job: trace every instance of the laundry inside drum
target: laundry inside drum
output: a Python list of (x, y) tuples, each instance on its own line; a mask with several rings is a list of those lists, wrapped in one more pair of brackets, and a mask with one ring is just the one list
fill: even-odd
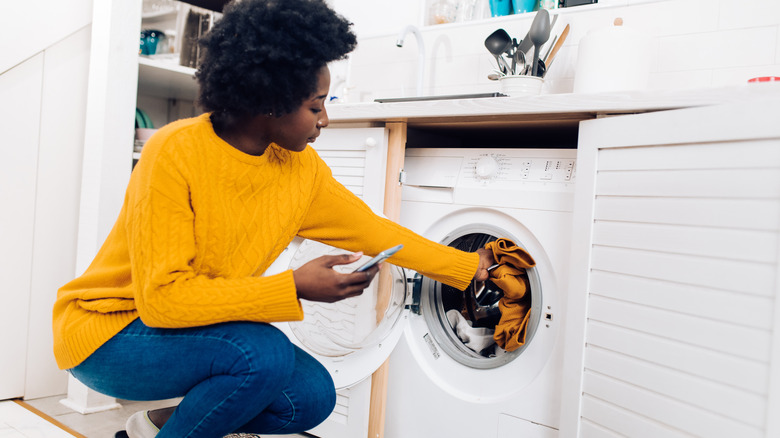
[[(508, 319), (502, 320), (502, 300), (505, 296), (505, 292), (491, 280), (480, 282), (472, 281), (464, 291), (430, 280), (423, 283), (423, 313), (434, 337), (445, 352), (457, 361), (474, 368), (494, 368), (509, 362), (519, 356), (532, 339), (539, 321), (539, 309), (541, 305), (541, 288), (534, 268), (528, 268), (519, 280), (527, 286), (521, 305), (527, 314), (521, 333), (524, 341), (520, 346), (510, 345), (505, 341)], [(497, 240), (496, 235), (507, 235), (499, 231), (494, 233), (476, 232), (457, 233), (450, 242), (443, 242), (450, 246), (469, 252), (473, 252), (491, 242)], [(518, 331), (516, 326), (509, 329)]]

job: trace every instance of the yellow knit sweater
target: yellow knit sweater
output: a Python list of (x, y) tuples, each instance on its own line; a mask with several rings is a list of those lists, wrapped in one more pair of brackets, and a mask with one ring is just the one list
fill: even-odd
[(464, 290), (477, 270), (478, 255), (435, 244), (386, 219), (374, 215), (366, 205), (333, 178), (328, 167), (310, 146), (300, 153), (287, 151), (272, 143), (262, 156), (246, 155), (223, 141), (214, 133), (208, 114), (175, 122), (163, 128), (148, 141), (132, 175), (117, 222), (86, 272), (60, 289), (53, 311), (54, 354), (61, 369), (73, 368), (138, 316), (149, 326), (179, 328), (241, 320), (261, 322), (299, 320), (303, 317), (291, 271), (265, 277), (260, 276), (296, 235), (349, 250), (372, 255), (400, 243), (405, 245), (389, 262), (414, 269), (426, 276)]

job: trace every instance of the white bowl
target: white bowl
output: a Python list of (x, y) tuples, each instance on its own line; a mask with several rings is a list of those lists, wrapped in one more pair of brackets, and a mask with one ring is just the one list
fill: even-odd
[(511, 97), (530, 96), (540, 95), (544, 79), (542, 78), (530, 75), (507, 75), (499, 78), (501, 93), (505, 94)]
[(144, 142), (148, 140), (158, 129), (146, 128), (136, 128), (136, 139)]

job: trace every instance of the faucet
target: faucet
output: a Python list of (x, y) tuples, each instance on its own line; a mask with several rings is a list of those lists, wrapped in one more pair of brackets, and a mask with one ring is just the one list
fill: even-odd
[(422, 96), (425, 65), (425, 54), (423, 38), (418, 28), (413, 25), (409, 25), (400, 32), (396, 42), (397, 47), (403, 47), (404, 39), (409, 32), (414, 33), (418, 48), (418, 71), (416, 95), (418, 96)]

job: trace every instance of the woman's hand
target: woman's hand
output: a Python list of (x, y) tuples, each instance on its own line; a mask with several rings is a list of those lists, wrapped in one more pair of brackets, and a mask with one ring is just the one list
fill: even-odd
[(344, 299), (360, 295), (369, 284), (379, 270), (379, 266), (375, 266), (369, 270), (344, 274), (338, 272), (333, 269), (334, 266), (353, 263), (362, 257), (362, 253), (358, 253), (333, 256), (323, 256), (310, 261), (294, 271), (293, 276), (299, 298), (307, 300), (332, 303)]
[(486, 281), (489, 277), (488, 268), (496, 263), (495, 262), (492, 251), (488, 250), (484, 248), (481, 248), (476, 251), (480, 257), (479, 263), (477, 271), (474, 276), (474, 280), (479, 282)]

